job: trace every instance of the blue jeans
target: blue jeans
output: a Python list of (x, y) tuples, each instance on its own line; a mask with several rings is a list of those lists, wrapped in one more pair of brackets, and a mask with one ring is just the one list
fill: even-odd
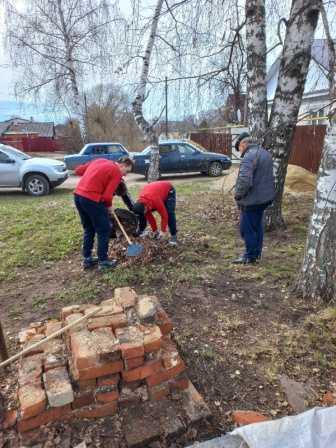
[(264, 211), (268, 205), (262, 205), (246, 208), (242, 208), (240, 218), (240, 233), (243, 240), (244, 240), (246, 249), (244, 257), (250, 260), (254, 260), (261, 257), (263, 244), (263, 237), (264, 233), (263, 224), (263, 219)]
[[(172, 188), (169, 192), (168, 196), (165, 202), (165, 206), (168, 214), (168, 226), (170, 233), (172, 236), (176, 236), (177, 232), (176, 221), (176, 216), (175, 212), (176, 208), (176, 192), (175, 188)], [(139, 216), (140, 224), (140, 232), (144, 231), (147, 225), (147, 223), (146, 219), (143, 214), (142, 216)]]
[(91, 258), (95, 235), (97, 233), (97, 253), (99, 262), (104, 261), (108, 259), (108, 247), (111, 229), (111, 226), (107, 209), (103, 203), (98, 203), (96, 202), (75, 194), (74, 197), (75, 204), (79, 214), (84, 231), (83, 242), (83, 254), (84, 258)]

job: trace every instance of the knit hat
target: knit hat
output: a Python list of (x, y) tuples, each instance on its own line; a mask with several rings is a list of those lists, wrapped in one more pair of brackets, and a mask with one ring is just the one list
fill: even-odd
[(239, 148), (239, 146), (240, 142), (246, 138), (250, 137), (250, 134), (247, 132), (242, 132), (238, 137), (235, 144), (235, 148), (238, 152)]

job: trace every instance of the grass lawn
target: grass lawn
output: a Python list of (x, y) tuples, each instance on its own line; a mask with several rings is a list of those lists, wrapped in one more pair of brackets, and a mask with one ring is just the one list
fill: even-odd
[(102, 275), (95, 272), (83, 273), (80, 266), (81, 229), (70, 192), (58, 188), (53, 195), (38, 199), (15, 194), (0, 195), (0, 314), (14, 353), (16, 348), (15, 337), (18, 329), (31, 321), (58, 316), (60, 308), (66, 304), (85, 302), (97, 302), (111, 296), (114, 287), (129, 285), (139, 292), (157, 294), (175, 323), (174, 336), (187, 363), (189, 376), (208, 402), (214, 415), (213, 422), (190, 436), (190, 440), (213, 436), (232, 427), (227, 412), (236, 409), (254, 409), (276, 417), (293, 412), (279, 384), (279, 375), (284, 374), (300, 382), (310, 381), (316, 393), (308, 405), (318, 405), (323, 392), (331, 388), (335, 370), (335, 346), (336, 312), (334, 308), (302, 300), (291, 292), (302, 258), (312, 200), (310, 196), (286, 196), (284, 206), (287, 229), (266, 235), (264, 257), (260, 265), (238, 267), (231, 265), (229, 260), (241, 254), (243, 249), (238, 232), (238, 212), (232, 199), (211, 188), (212, 183), (194, 181), (177, 185), (178, 209), (178, 220), (180, 243), (177, 248), (158, 247), (150, 243), (145, 259), (138, 261), (121, 256), (120, 265), (114, 272)]

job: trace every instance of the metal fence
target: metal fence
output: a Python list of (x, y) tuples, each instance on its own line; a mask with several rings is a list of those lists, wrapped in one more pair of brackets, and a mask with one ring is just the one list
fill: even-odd
[(227, 155), (231, 157), (232, 151), (232, 137), (231, 133), (210, 133), (201, 132), (197, 133), (190, 133), (190, 139), (203, 146), (204, 148), (213, 152), (219, 153)]
[[(313, 173), (316, 174), (318, 170), (321, 158), (326, 130), (326, 125), (306, 125), (302, 126), (297, 126), (294, 133), (291, 154), (289, 163), (300, 166)], [(190, 139), (201, 145), (208, 150), (219, 153), (225, 154), (231, 157), (232, 155), (232, 144), (236, 136), (226, 132), (224, 133), (213, 133), (199, 132), (199, 133), (190, 133)]]

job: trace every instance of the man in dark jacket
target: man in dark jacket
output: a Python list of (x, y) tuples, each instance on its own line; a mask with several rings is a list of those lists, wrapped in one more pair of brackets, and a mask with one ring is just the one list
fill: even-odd
[(236, 264), (247, 264), (254, 263), (261, 258), (263, 242), (263, 217), (265, 209), (272, 203), (275, 195), (275, 189), (273, 171), (273, 161), (270, 153), (253, 141), (247, 133), (242, 133), (235, 146), (240, 152), (242, 159), (235, 188), (235, 198), (241, 210), (240, 221), (240, 232), (246, 247), (245, 254), (232, 262)]

